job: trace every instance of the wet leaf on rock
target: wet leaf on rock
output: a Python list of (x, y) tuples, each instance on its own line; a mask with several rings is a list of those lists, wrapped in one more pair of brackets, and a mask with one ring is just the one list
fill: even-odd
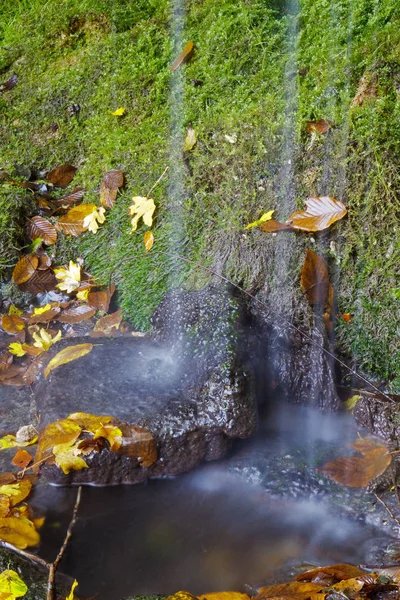
[(10, 501), (10, 506), (13, 507), (25, 499), (29, 495), (32, 488), (32, 483), (30, 479), (25, 478), (20, 481), (14, 482), (9, 484), (1, 485), (0, 488), (0, 495), (4, 495), (8, 497)]
[(52, 245), (56, 243), (57, 239), (57, 233), (56, 229), (52, 223), (46, 219), (40, 216), (34, 216), (30, 221), (28, 231), (29, 236), (32, 241), (37, 238), (41, 238), (46, 245)]
[(295, 581), (289, 583), (279, 584), (260, 588), (258, 595), (255, 596), (255, 600), (261, 600), (265, 598), (293, 598), (296, 600), (308, 600), (312, 595), (321, 591), (324, 587), (324, 585), (310, 582)]
[(122, 171), (117, 169), (112, 169), (106, 173), (101, 183), (100, 194), (100, 198), (101, 204), (107, 208), (112, 208), (113, 205), (117, 196), (118, 190), (120, 188), (124, 185), (124, 176)]
[(107, 335), (111, 334), (113, 329), (118, 329), (122, 320), (122, 310), (120, 309), (115, 312), (109, 315), (100, 318), (95, 324), (93, 332), (96, 333), (103, 333)]
[(73, 306), (63, 311), (58, 317), (58, 321), (62, 323), (67, 323), (72, 324), (79, 323), (94, 316), (96, 312), (96, 308), (95, 308), (86, 304), (84, 305)]
[(292, 214), (286, 222), (294, 228), (308, 232), (314, 232), (321, 231), (329, 227), (335, 222), (343, 218), (347, 213), (347, 209), (340, 201), (328, 196), (310, 198), (304, 202), (308, 208), (304, 211), (298, 211)]
[(117, 453), (133, 457), (138, 457), (141, 466), (148, 467), (152, 465), (157, 459), (157, 449), (155, 440), (152, 434), (147, 429), (137, 426), (124, 424), (120, 426), (122, 433), (122, 444)]
[(78, 359), (84, 356), (90, 352), (93, 348), (93, 344), (85, 343), (67, 347), (62, 350), (55, 356), (51, 359), (46, 368), (44, 374), (46, 379), (52, 370), (70, 362)]
[(11, 544), (20, 549), (24, 549), (30, 546), (34, 546), (38, 545), (40, 541), (40, 537), (35, 528), (32, 522), (27, 519), (23, 519), (14, 517), (7, 517), (3, 518), (0, 518), (0, 539)]
[(12, 275), (12, 278), (15, 283), (19, 285), (24, 283), (28, 281), (36, 271), (39, 261), (37, 255), (32, 254), (24, 256), (19, 260), (14, 268)]
[(73, 413), (68, 416), (67, 419), (72, 421), (78, 425), (82, 430), (86, 430), (94, 434), (101, 426), (106, 425), (115, 421), (114, 417), (107, 415), (94, 415), (87, 413), (83, 413), (79, 412), (77, 413)]
[(16, 571), (7, 569), (0, 574), (0, 596), (1, 600), (13, 600), (16, 598), (24, 596), (28, 592), (28, 587), (20, 577)]
[(334, 565), (318, 567), (314, 569), (308, 570), (296, 576), (296, 581), (311, 581), (320, 574), (324, 574), (332, 577), (340, 581), (367, 575), (365, 571), (353, 565), (345, 564), (336, 564)]
[(392, 462), (392, 456), (384, 445), (371, 438), (360, 438), (352, 444), (353, 448), (364, 456), (357, 456), (343, 457), (327, 463), (317, 470), (339, 483), (349, 487), (365, 487), (374, 479), (383, 473)]
[(21, 469), (25, 469), (30, 463), (33, 459), (29, 452), (20, 448), (18, 448), (18, 449), (12, 460), (12, 464), (17, 467)]
[(80, 426), (68, 419), (64, 419), (48, 424), (40, 434), (39, 437), (37, 450), (35, 458), (35, 463), (40, 461), (49, 456), (54, 445), (73, 443), (77, 440), (80, 435), (82, 430)]
[(121, 429), (117, 426), (109, 424), (101, 425), (94, 433), (94, 439), (100, 438), (104, 438), (109, 442), (111, 451), (116, 452), (121, 447), (122, 441), (122, 433)]
[(78, 447), (78, 445), (73, 442), (68, 442), (53, 446), (52, 452), (53, 452), (55, 459), (55, 463), (62, 469), (63, 473), (67, 475), (72, 470), (81, 470), (88, 467), (88, 466), (84, 459), (80, 456), (81, 451)]
[(189, 61), (193, 54), (194, 49), (194, 45), (192, 40), (190, 40), (185, 46), (183, 50), (174, 61), (171, 65), (170, 69), (172, 72), (176, 70), (180, 65), (188, 61)]
[(9, 315), (3, 315), (1, 321), (1, 325), (4, 331), (10, 334), (16, 334), (24, 330), (25, 326), (25, 322), (20, 316), (13, 314)]
[(40, 293), (44, 293), (52, 291), (56, 288), (57, 280), (52, 270), (36, 270), (30, 279), (24, 283), (19, 285), (21, 291), (30, 293), (36, 295)]
[(15, 436), (11, 434), (6, 435), (0, 438), (0, 450), (9, 448), (22, 447), (26, 447), (33, 444), (37, 442), (37, 434), (30, 440), (23, 441), (19, 439)]
[(78, 168), (68, 163), (57, 167), (46, 174), (46, 179), (55, 186), (62, 188), (66, 188), (72, 180)]

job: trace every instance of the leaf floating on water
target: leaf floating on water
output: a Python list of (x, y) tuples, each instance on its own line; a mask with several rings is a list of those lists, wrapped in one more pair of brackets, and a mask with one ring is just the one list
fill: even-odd
[(30, 546), (34, 546), (38, 545), (40, 541), (40, 537), (33, 524), (30, 520), (13, 517), (7, 517), (3, 518), (0, 518), (0, 539), (11, 544), (20, 549), (24, 549)]
[(154, 243), (154, 235), (152, 231), (147, 231), (144, 235), (144, 240), (145, 251), (148, 252), (150, 251)]
[(17, 263), (13, 270), (12, 277), (13, 281), (18, 285), (22, 284), (30, 279), (35, 272), (37, 268), (39, 261), (37, 255), (31, 254), (22, 257)]
[(33, 239), (39, 238), (43, 240), (46, 245), (52, 245), (56, 243), (57, 239), (57, 231), (53, 224), (45, 218), (38, 216), (34, 216), (30, 221), (28, 231), (30, 239), (35, 240)]
[(91, 352), (93, 348), (93, 344), (86, 343), (73, 346), (70, 346), (60, 351), (56, 356), (51, 359), (46, 368), (44, 374), (45, 378), (47, 378), (51, 371), (56, 368), (60, 366), (68, 363), (82, 357)]
[(14, 456), (12, 460), (12, 464), (17, 467), (21, 469), (25, 469), (30, 463), (33, 459), (29, 452), (20, 448), (19, 448)]
[(187, 131), (186, 137), (185, 137), (183, 149), (185, 153), (191, 151), (196, 144), (197, 142), (196, 131), (191, 126)]
[(156, 208), (154, 200), (146, 197), (133, 197), (132, 199), (134, 203), (129, 207), (129, 214), (134, 217), (131, 221), (132, 228), (131, 233), (137, 229), (138, 222), (140, 218), (143, 218), (143, 223), (151, 228), (153, 221), (153, 214)]
[(172, 72), (176, 70), (182, 63), (189, 61), (193, 54), (194, 49), (194, 45), (192, 40), (190, 40), (185, 46), (183, 50), (174, 61), (171, 66), (170, 69)]
[(295, 229), (310, 232), (314, 232), (321, 231), (329, 227), (335, 222), (343, 218), (347, 213), (347, 209), (340, 201), (328, 196), (310, 198), (304, 202), (308, 208), (304, 211), (298, 211), (292, 214), (286, 222), (290, 225)]
[(314, 121), (306, 121), (306, 130), (308, 134), (317, 133), (324, 134), (328, 132), (333, 126), (334, 128), (334, 123), (329, 120), (321, 119)]
[(127, 108), (121, 107), (113, 111), (109, 111), (111, 115), (119, 117), (124, 115), (126, 111), (126, 109)]
[(16, 598), (24, 596), (28, 592), (28, 587), (20, 577), (16, 571), (12, 570), (4, 570), (0, 575), (0, 598), (3, 600), (13, 600)]
[(62, 188), (66, 188), (73, 178), (78, 168), (68, 163), (57, 167), (46, 174), (46, 179), (55, 186)]
[(249, 224), (245, 227), (245, 229), (249, 229), (255, 227), (257, 227), (263, 224), (268, 221), (272, 218), (272, 214), (276, 211), (272, 210), (271, 210), (266, 213), (265, 213), (257, 220)]
[(124, 184), (124, 176), (122, 171), (117, 169), (112, 169), (106, 173), (102, 181), (100, 191), (100, 198), (101, 204), (107, 208), (112, 208), (116, 199), (118, 191)]
[(328, 462), (317, 470), (330, 478), (343, 485), (350, 487), (365, 487), (374, 479), (383, 473), (392, 462), (392, 456), (384, 445), (370, 438), (360, 438), (352, 444), (354, 449), (362, 454), (362, 457), (354, 456), (339, 458), (333, 461)]

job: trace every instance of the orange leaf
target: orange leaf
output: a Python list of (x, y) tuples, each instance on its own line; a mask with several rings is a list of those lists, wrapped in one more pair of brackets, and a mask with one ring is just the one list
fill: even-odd
[(117, 196), (118, 189), (124, 185), (124, 176), (122, 171), (117, 169), (112, 169), (106, 173), (102, 181), (100, 191), (100, 198), (101, 204), (110, 209), (113, 205)]
[(101, 291), (93, 292), (89, 292), (87, 300), (89, 306), (93, 307), (96, 311), (100, 310), (104, 312), (108, 312), (111, 297), (110, 290), (106, 289)]
[(199, 600), (250, 600), (250, 598), (247, 594), (239, 592), (231, 591), (224, 591), (220, 592), (216, 592), (204, 594), (198, 596)]
[(120, 309), (115, 312), (100, 318), (96, 323), (93, 332), (101, 332), (105, 334), (110, 334), (113, 328), (118, 329), (119, 326), (122, 320), (122, 310)]
[(151, 466), (157, 459), (157, 449), (155, 440), (152, 434), (146, 429), (138, 426), (128, 425), (119, 425), (122, 432), (122, 444), (117, 453), (138, 458), (140, 464), (145, 467)]
[(331, 576), (335, 579), (340, 580), (344, 580), (354, 578), (365, 575), (367, 573), (356, 566), (345, 564), (337, 564), (335, 565), (319, 567), (307, 571), (296, 576), (296, 581), (311, 581), (317, 576), (322, 573)]
[(144, 235), (144, 243), (146, 252), (149, 252), (151, 249), (154, 243), (154, 235), (151, 231), (147, 231)]
[(33, 459), (29, 452), (20, 448), (19, 447), (12, 461), (12, 464), (17, 467), (23, 469), (27, 467)]
[(69, 443), (73, 444), (78, 438), (82, 430), (79, 425), (67, 419), (63, 419), (49, 424), (45, 428), (39, 435), (39, 439), (35, 459), (35, 463), (50, 455), (54, 445)]
[(311, 306), (323, 306), (328, 313), (331, 309), (333, 298), (333, 289), (329, 280), (329, 274), (327, 265), (324, 259), (312, 251), (307, 248), (305, 260), (301, 272), (301, 289), (305, 294)]
[(0, 354), (0, 373), (5, 370), (7, 370), (13, 361), (13, 356), (7, 351), (5, 351)]
[(10, 334), (16, 334), (24, 330), (25, 326), (24, 320), (19, 316), (15, 314), (9, 315), (3, 315), (1, 321), (1, 325), (4, 330), (5, 331)]
[(96, 309), (86, 304), (74, 306), (63, 311), (59, 316), (57, 320), (62, 323), (69, 323), (74, 324), (90, 318), (96, 313)]
[(350, 487), (365, 487), (374, 479), (383, 473), (392, 462), (392, 455), (388, 453), (387, 448), (383, 445), (370, 438), (361, 438), (353, 444), (354, 449), (364, 455), (361, 457), (357, 456), (343, 457), (327, 463), (317, 470), (341, 484)]
[(281, 223), (273, 219), (267, 221), (259, 226), (259, 229), (263, 231), (273, 233), (278, 231), (293, 230), (292, 226), (286, 223)]
[(59, 314), (61, 310), (59, 307), (51, 307), (50, 309), (40, 314), (32, 315), (29, 319), (29, 324), (44, 323), (46, 323), (56, 318)]
[(35, 272), (37, 268), (39, 261), (38, 257), (34, 254), (30, 254), (22, 257), (17, 263), (13, 271), (12, 278), (15, 283), (19, 285), (29, 280)]
[(73, 178), (77, 170), (77, 167), (75, 167), (70, 164), (65, 164), (55, 168), (47, 173), (46, 179), (51, 183), (57, 187), (66, 188)]
[(28, 231), (29, 236), (32, 240), (37, 238), (41, 238), (46, 245), (52, 245), (56, 243), (57, 239), (57, 232), (53, 224), (46, 219), (39, 216), (34, 216), (30, 221)]
[(354, 316), (350, 313), (343, 313), (342, 316), (342, 318), (346, 323), (351, 321), (353, 317)]
[(308, 210), (303, 211), (299, 211), (292, 214), (286, 222), (294, 228), (309, 232), (321, 231), (329, 227), (335, 222), (343, 218), (347, 213), (347, 209), (340, 201), (328, 196), (310, 198), (305, 201)]
[(317, 133), (324, 134), (328, 132), (334, 125), (333, 121), (322, 119), (314, 121), (306, 121), (306, 129), (307, 133)]
[(175, 71), (181, 64), (188, 61), (191, 57), (193, 53), (194, 47), (193, 41), (190, 40), (185, 46), (183, 50), (176, 59), (175, 59), (170, 68), (171, 71)]

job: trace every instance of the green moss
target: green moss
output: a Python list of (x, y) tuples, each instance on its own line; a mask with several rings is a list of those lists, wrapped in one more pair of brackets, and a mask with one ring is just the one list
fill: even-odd
[[(17, 3), (6, 0), (0, 8), (0, 71), (5, 79), (15, 71), (19, 77), (18, 86), (0, 96), (0, 167), (10, 172), (16, 164), (46, 169), (68, 161), (80, 167), (74, 182), (87, 188), (86, 202), (97, 202), (100, 178), (110, 168), (120, 168), (126, 173), (126, 185), (97, 236), (87, 233), (76, 240), (61, 239), (55, 251), (59, 263), (81, 255), (98, 282), (115, 281), (124, 313), (137, 327), (147, 328), (151, 312), (168, 289), (178, 285), (196, 289), (216, 278), (207, 268), (222, 274), (247, 288), (260, 289), (278, 313), (299, 310), (298, 275), (306, 246), (315, 247), (330, 260), (340, 311), (355, 314), (350, 324), (338, 323), (338, 341), (342, 351), (356, 358), (358, 365), (395, 384), (399, 377), (398, 297), (389, 291), (398, 288), (400, 242), (397, 168), (400, 140), (399, 100), (400, 86), (400, 42), (399, 11), (396, 0), (302, 0), (299, 11), (286, 9), (284, 3), (261, 0), (187, 1), (185, 18), (174, 15), (170, 1), (70, 0), (61, 10), (56, 0)], [(269, 208), (284, 220), (309, 194), (339, 196), (349, 208), (349, 218), (312, 242), (308, 236), (269, 236), (255, 230), (245, 231), (243, 226)], [(152, 192), (157, 208), (153, 230), (156, 242), (149, 255), (143, 249), (144, 226), (131, 235), (127, 210), (133, 195), (145, 195), (167, 166), (170, 174)], [(0, 187), (0, 233), (19, 223), (15, 210), (24, 195), (4, 187)], [(332, 119), (337, 127), (312, 141), (305, 131), (305, 120)], [(194, 39), (195, 51), (192, 60), (172, 74), (169, 65), (188, 39)], [(358, 107), (351, 103), (363, 76), (376, 84), (377, 94)], [(196, 128), (198, 143), (182, 161), (181, 146), (188, 125)], [(3, 266), (11, 264), (17, 254), (9, 236)], [(66, 109), (72, 102), (81, 105), (78, 116), (70, 118)], [(127, 109), (122, 119), (109, 114), (121, 105)]]

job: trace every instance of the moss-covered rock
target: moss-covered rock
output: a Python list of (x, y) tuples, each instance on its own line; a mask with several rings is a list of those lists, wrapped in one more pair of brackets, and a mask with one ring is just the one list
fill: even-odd
[[(294, 314), (302, 306), (297, 280), (306, 247), (316, 248), (330, 263), (340, 311), (354, 315), (349, 324), (338, 320), (337, 338), (340, 349), (362, 367), (399, 390), (400, 338), (398, 334), (400, 241), (397, 164), (400, 140), (399, 111), (400, 69), (398, 57), (400, 48), (399, 8), (396, 0), (374, 3), (369, 0), (305, 0), (290, 7), (278, 0), (188, 1), (185, 6), (163, 0), (129, 2), (125, 0), (72, 0), (60, 9), (59, 2), (36, 0), (28, 5), (5, 0), (0, 8), (0, 70), (4, 80), (15, 71), (19, 78), (17, 87), (0, 95), (1, 126), (0, 167), (10, 172), (17, 166), (47, 169), (68, 161), (80, 167), (74, 181), (88, 190), (84, 201), (97, 202), (100, 178), (110, 167), (124, 170), (127, 183), (97, 236), (87, 233), (76, 240), (61, 239), (55, 251), (59, 262), (80, 255), (98, 281), (115, 280), (124, 313), (138, 327), (147, 329), (151, 312), (170, 287), (198, 288), (216, 278), (204, 266), (254, 291), (258, 291), (277, 314)], [(243, 227), (269, 208), (281, 219), (287, 218), (308, 196), (326, 194), (341, 198), (349, 210), (349, 217), (323, 236), (271, 236)], [(131, 236), (127, 211), (132, 195), (145, 195), (168, 165), (169, 173), (152, 192), (157, 208), (154, 230), (156, 242), (150, 254), (143, 251), (143, 226)], [(15, 211), (23, 196), (18, 189), (0, 186), (0, 234), (6, 248), (3, 268), (17, 257), (9, 235), (19, 222)], [(189, 38), (194, 40), (195, 50), (192, 60), (171, 74), (170, 64)], [(305, 132), (306, 120), (331, 119), (336, 125), (328, 134), (311, 136)], [(189, 124), (196, 129), (198, 141), (193, 151), (182, 157), (183, 138)], [(122, 105), (127, 111), (122, 118), (109, 113)], [(351, 102), (364, 85), (364, 102)], [(72, 103), (80, 106), (74, 117), (67, 109)]]

